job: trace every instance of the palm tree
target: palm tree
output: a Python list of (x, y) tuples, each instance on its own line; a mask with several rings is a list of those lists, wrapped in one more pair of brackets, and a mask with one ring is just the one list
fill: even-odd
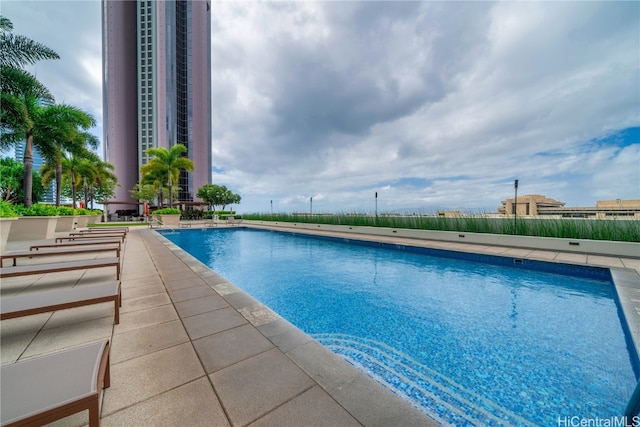
[(93, 203), (97, 196), (102, 196), (102, 201), (113, 195), (113, 190), (117, 184), (117, 176), (113, 173), (114, 165), (108, 162), (102, 161), (98, 161), (95, 165), (95, 171), (93, 178), (92, 186), (90, 187), (91, 207), (93, 210)]
[(21, 68), (28, 64), (32, 64), (40, 60), (51, 59), (59, 59), (58, 54), (51, 49), (22, 35), (16, 35), (12, 33), (13, 25), (9, 19), (0, 15), (0, 66), (5, 67)]
[(82, 196), (84, 199), (84, 204), (85, 208), (89, 208), (89, 201), (93, 189), (98, 178), (100, 164), (105, 163), (94, 153), (92, 151), (90, 155), (80, 159), (78, 166), (78, 172), (82, 181)]
[(168, 181), (168, 170), (151, 170), (146, 172), (142, 175), (141, 184), (146, 185), (152, 185), (157, 194), (158, 202), (158, 206), (160, 209), (163, 205), (164, 199), (164, 193), (168, 194), (169, 190), (164, 186)]
[[(38, 102), (38, 98), (52, 99), (50, 93), (41, 91), (44, 87), (24, 71), (19, 80), (14, 80), (14, 84), (19, 87), (15, 93), (2, 92), (2, 111), (0, 115), (2, 119), (2, 133), (0, 139), (2, 147), (16, 144), (26, 140), (24, 155), (24, 205), (27, 207), (31, 206), (31, 191), (33, 187), (33, 178), (31, 174), (33, 170), (33, 136), (40, 113), (43, 108)], [(9, 69), (3, 66), (2, 70), (4, 86), (4, 71)], [(6, 106), (4, 101), (8, 101)]]
[(159, 177), (163, 175), (168, 177), (169, 201), (169, 207), (172, 207), (172, 191), (173, 183), (178, 182), (180, 171), (183, 170), (190, 172), (194, 170), (194, 163), (186, 157), (182, 156), (183, 153), (187, 152), (187, 148), (181, 144), (176, 144), (168, 150), (164, 147), (152, 148), (146, 150), (146, 154), (153, 156), (150, 161), (141, 167), (141, 172), (143, 176), (153, 172)]
[(53, 101), (53, 97), (47, 88), (43, 85), (32, 75), (20, 67), (34, 63), (42, 59), (55, 59), (60, 58), (54, 51), (26, 37), (12, 34), (13, 27), (11, 21), (4, 17), (0, 16), (0, 149), (26, 140), (24, 160), (24, 202), (26, 207), (30, 207), (32, 203), (33, 135), (37, 114), (39, 109), (38, 100), (41, 99)]
[(78, 166), (80, 159), (72, 155), (63, 155), (61, 163), (62, 170), (63, 176), (63, 181), (68, 184), (72, 192), (72, 199), (73, 207), (76, 207), (77, 193), (77, 184), (81, 179), (78, 170)]
[[(3, 132), (10, 130), (28, 120), (28, 113), (25, 103), (25, 98), (33, 98), (53, 101), (53, 97), (47, 88), (43, 85), (32, 75), (26, 71), (20, 69), (9, 67), (0, 67), (0, 125)], [(15, 142), (3, 138), (2, 142), (3, 148)]]
[[(102, 161), (94, 152), (85, 149), (72, 155), (62, 154), (60, 164), (64, 179), (64, 183), (69, 185), (72, 193), (73, 205), (75, 206), (78, 195), (78, 191), (82, 188), (85, 207), (88, 207), (90, 200), (92, 209), (96, 191), (100, 194), (105, 193), (111, 193), (106, 195), (105, 199), (111, 196), (112, 191), (117, 182), (117, 177), (113, 172), (114, 166), (110, 163)], [(55, 163), (46, 162), (40, 170), (44, 184), (48, 186), (55, 177), (57, 168)]]
[(85, 131), (95, 125), (95, 119), (90, 115), (75, 107), (67, 105), (53, 105), (45, 108), (39, 118), (39, 125), (35, 128), (34, 137), (39, 149), (47, 163), (55, 164), (56, 200), (56, 206), (60, 206), (60, 193), (62, 181), (62, 157), (65, 151), (72, 153), (82, 153), (85, 148), (98, 148), (99, 138)]
[(26, 112), (22, 100), (16, 98), (16, 96), (32, 94), (36, 99), (40, 98), (53, 100), (53, 96), (34, 76), (21, 68), (27, 65), (45, 59), (59, 59), (58, 54), (49, 48), (26, 37), (12, 34), (13, 26), (10, 20), (0, 14), (0, 71), (1, 75), (0, 84), (0, 125), (3, 132), (12, 125), (26, 120)]
[(72, 196), (73, 206), (76, 207), (77, 196), (77, 192), (84, 184), (86, 177), (91, 175), (95, 164), (101, 161), (98, 155), (90, 150), (85, 149), (62, 157), (62, 172), (64, 177), (64, 181), (69, 184), (72, 192)]

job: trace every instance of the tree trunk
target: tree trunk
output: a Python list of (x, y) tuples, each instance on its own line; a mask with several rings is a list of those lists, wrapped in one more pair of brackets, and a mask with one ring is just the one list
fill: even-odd
[(84, 182), (83, 188), (84, 202), (84, 208), (87, 209), (88, 209), (88, 188), (86, 183), (86, 179), (82, 182)]
[(73, 206), (71, 206), (75, 209), (77, 207), (76, 204), (77, 195), (76, 188), (76, 183), (74, 179), (73, 178), (71, 182), (72, 190), (72, 196)]
[(33, 178), (32, 174), (33, 166), (33, 136), (31, 131), (28, 131), (26, 135), (26, 140), (25, 151), (23, 160), (24, 164), (24, 206), (27, 208), (31, 207), (32, 203)]
[(171, 171), (169, 171), (168, 181), (169, 199), (169, 208), (172, 208), (173, 204), (172, 206), (172, 182)]
[(61, 197), (62, 175), (62, 164), (59, 160), (56, 165), (55, 177), (56, 187), (56, 207), (59, 207), (61, 202)]

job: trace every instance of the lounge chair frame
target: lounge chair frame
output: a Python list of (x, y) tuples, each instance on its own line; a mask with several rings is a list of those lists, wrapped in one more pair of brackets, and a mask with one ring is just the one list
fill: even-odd
[(101, 236), (105, 235), (112, 236), (125, 236), (128, 234), (127, 233), (123, 231), (103, 232), (88, 232), (80, 231), (78, 232), (73, 232), (69, 233), (69, 236)]
[(38, 250), (42, 248), (59, 248), (64, 247), (85, 246), (107, 244), (117, 244), (121, 249), (122, 241), (118, 238), (113, 239), (91, 239), (83, 241), (70, 241), (66, 243), (55, 243), (43, 244), (31, 245), (29, 248), (30, 251), (34, 250)]
[(87, 233), (89, 234), (72, 235), (60, 237), (56, 237), (55, 241), (56, 243), (66, 241), (64, 240), (70, 241), (88, 239), (98, 239), (117, 238), (124, 242), (126, 238), (126, 234), (109, 234)]
[(0, 320), (4, 320), (78, 307), (108, 302), (114, 302), (114, 323), (119, 325), (119, 309), (121, 305), (121, 281), (112, 282), (78, 286), (73, 288), (69, 288), (27, 293), (14, 296), (3, 296), (0, 302)]
[(68, 262), (41, 264), (36, 264), (21, 266), (0, 268), (0, 278), (16, 277), (20, 276), (70, 271), (96, 268), (111, 267), (116, 267), (116, 280), (120, 279), (120, 258), (98, 258), (96, 259), (81, 260)]
[(116, 251), (116, 257), (120, 257), (121, 247), (119, 244), (112, 244), (110, 245), (98, 245), (91, 247), (79, 247), (63, 248), (39, 251), (20, 251), (4, 253), (0, 255), (0, 267), (2, 267), (4, 259), (13, 259), (13, 266), (17, 266), (17, 258), (28, 258), (67, 255), (74, 255), (110, 251)]
[(129, 228), (127, 227), (92, 227), (90, 228), (78, 230), (76, 231), (88, 233), (121, 232), (124, 232), (125, 234), (129, 232)]

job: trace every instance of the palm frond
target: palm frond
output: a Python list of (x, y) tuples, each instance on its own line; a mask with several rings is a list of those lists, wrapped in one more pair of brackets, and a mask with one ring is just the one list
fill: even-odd
[(12, 31), (13, 29), (13, 25), (11, 21), (7, 18), (1, 15), (0, 16), (0, 31)]
[(0, 91), (14, 96), (39, 98), (50, 101), (54, 101), (54, 97), (46, 87), (41, 83), (30, 73), (24, 70), (14, 67), (2, 65), (0, 68)]
[(25, 36), (4, 31), (0, 33), (0, 65), (20, 68), (34, 63), (41, 60), (54, 59), (60, 59), (59, 55), (53, 50), (48, 47)]

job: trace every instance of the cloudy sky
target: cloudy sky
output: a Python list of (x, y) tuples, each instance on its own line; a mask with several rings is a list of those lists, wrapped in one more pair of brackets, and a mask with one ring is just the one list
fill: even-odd
[[(225, 185), (242, 196), (241, 212), (270, 212), (296, 212), (308, 211), (313, 197), (313, 212), (372, 212), (378, 192), (378, 211), (456, 209), (494, 213), (501, 200), (514, 196), (513, 179), (519, 179), (519, 194), (541, 194), (566, 202), (568, 206), (594, 206), (597, 199), (640, 199), (640, 4), (636, 2), (479, 2), (400, 2), (348, 1), (294, 2), (214, 1), (212, 11), (213, 183)], [(1, 13), (14, 22), (14, 31), (45, 43), (60, 54), (62, 60), (42, 62), (33, 70), (59, 101), (89, 110), (102, 122), (100, 1), (2, 1)], [(101, 124), (93, 131), (101, 138)]]

